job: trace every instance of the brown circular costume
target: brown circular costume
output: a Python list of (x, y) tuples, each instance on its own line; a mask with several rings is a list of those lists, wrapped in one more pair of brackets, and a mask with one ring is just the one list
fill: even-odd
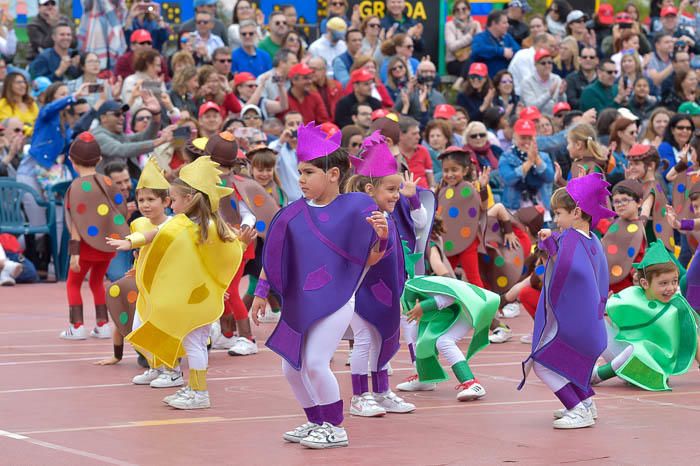
[(106, 304), (111, 317), (119, 333), (125, 338), (132, 331), (134, 317), (138, 295), (138, 291), (134, 275), (128, 272), (123, 278), (114, 282), (107, 288), (106, 295)]
[(440, 190), (438, 200), (438, 207), (437, 211), (443, 220), (445, 231), (444, 240), (445, 254), (449, 257), (458, 255), (470, 246), (476, 238), (479, 228), (479, 220), (481, 213), (481, 199), (478, 191), (474, 185), (466, 181), (463, 181), (454, 187), (447, 187)]

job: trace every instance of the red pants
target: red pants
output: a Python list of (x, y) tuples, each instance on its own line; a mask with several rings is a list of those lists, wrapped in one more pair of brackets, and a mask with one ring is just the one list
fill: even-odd
[(104, 279), (111, 260), (101, 261), (92, 261), (84, 259), (81, 255), (79, 260), (80, 272), (76, 272), (69, 270), (66, 284), (68, 301), (69, 306), (77, 306), (83, 304), (81, 293), (81, 286), (88, 272), (90, 271), (89, 284), (95, 305), (105, 305), (105, 294)]
[(228, 299), (224, 301), (224, 315), (233, 315), (235, 320), (242, 320), (248, 318), (248, 311), (240, 296), (239, 287), (244, 271), (246, 261), (242, 261), (236, 273), (227, 290), (229, 297)]
[(458, 255), (448, 257), (450, 264), (454, 269), (457, 265), (461, 266), (466, 276), (468, 282), (481, 288), (485, 288), (479, 272), (478, 259), (478, 248), (479, 242), (476, 238), (469, 247), (468, 247)]
[(538, 303), (540, 297), (541, 291), (531, 287), (532, 286), (526, 285), (520, 292), (518, 296), (519, 301), (528, 313), (534, 319)]

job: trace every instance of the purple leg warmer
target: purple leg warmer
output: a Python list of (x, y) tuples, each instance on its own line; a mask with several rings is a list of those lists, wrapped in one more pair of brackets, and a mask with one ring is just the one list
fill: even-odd
[(577, 393), (572, 383), (568, 383), (554, 394), (560, 400), (567, 410), (571, 409), (581, 402), (582, 400)]
[(319, 406), (323, 422), (327, 422), (335, 426), (338, 426), (342, 424), (344, 418), (343, 413), (343, 400), (339, 400), (333, 403)]
[(369, 391), (368, 388), (368, 374), (351, 374), (352, 386), (353, 391), (353, 395), (361, 395)]
[(386, 393), (389, 389), (389, 379), (387, 370), (383, 370), (376, 372), (372, 372), (372, 384), (374, 393)]

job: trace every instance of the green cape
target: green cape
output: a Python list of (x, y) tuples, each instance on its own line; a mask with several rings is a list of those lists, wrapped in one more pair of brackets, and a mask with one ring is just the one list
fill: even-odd
[(436, 342), (455, 322), (462, 311), (471, 322), (474, 332), (466, 356), (467, 361), (474, 355), (489, 344), (488, 336), (490, 325), (499, 307), (500, 297), (496, 294), (460, 280), (447, 277), (422, 276), (407, 280), (402, 297), (402, 308), (404, 313), (412, 309), (416, 302), (436, 295), (450, 296), (456, 301), (447, 308), (433, 312), (426, 312), (419, 321), (416, 348), (416, 367), (420, 382), (429, 383), (445, 381), (449, 377), (439, 363)]
[(664, 304), (659, 301), (651, 301), (646, 298), (643, 288), (637, 286), (633, 286), (612, 295), (607, 304), (607, 312), (618, 333), (614, 339), (634, 346), (633, 354), (625, 364), (616, 371), (616, 375), (625, 380), (644, 389), (653, 391), (670, 390), (667, 381), (669, 376), (683, 374), (691, 367), (697, 349), (697, 329), (694, 311), (682, 295), (676, 294), (669, 303)]

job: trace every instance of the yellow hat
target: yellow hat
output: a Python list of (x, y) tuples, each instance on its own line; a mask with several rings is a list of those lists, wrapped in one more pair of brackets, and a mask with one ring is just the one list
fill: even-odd
[(179, 174), (179, 178), (193, 188), (206, 194), (209, 199), (211, 208), (214, 213), (218, 210), (220, 199), (233, 193), (233, 189), (221, 185), (220, 175), (223, 173), (217, 168), (219, 164), (212, 161), (210, 156), (201, 156), (191, 163), (182, 167)]
[(152, 189), (169, 189), (170, 185), (164, 176), (163, 171), (159, 166), (154, 157), (150, 157), (146, 163), (137, 184), (136, 190), (145, 188)]
[(201, 137), (193, 140), (192, 141), (193, 146), (203, 151), (207, 145), (208, 139), (207, 137)]

